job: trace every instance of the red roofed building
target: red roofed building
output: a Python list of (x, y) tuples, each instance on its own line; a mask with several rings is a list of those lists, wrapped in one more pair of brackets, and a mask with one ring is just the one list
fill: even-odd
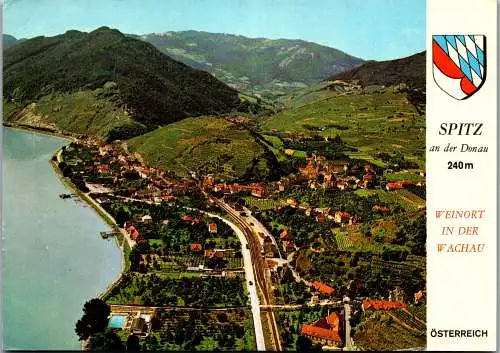
[(100, 164), (98, 165), (97, 166), (97, 170), (101, 173), (109, 171), (109, 165), (105, 164)]
[(306, 337), (310, 338), (313, 343), (319, 343), (324, 345), (340, 347), (343, 345), (343, 318), (341, 314), (337, 312), (334, 312), (326, 317), (320, 319), (312, 324), (308, 325), (303, 325), (301, 329), (301, 334)]
[(208, 228), (210, 233), (217, 233), (217, 224), (215, 223), (210, 223), (209, 225), (208, 223)]
[(389, 191), (403, 189), (406, 185), (410, 185), (414, 183), (410, 180), (403, 180), (405, 181), (394, 182), (390, 182), (386, 184), (386, 189)]
[(166, 201), (172, 201), (176, 199), (176, 197), (171, 195), (165, 195), (167, 196), (163, 196), (162, 199)]
[(293, 237), (291, 233), (287, 228), (280, 233), (280, 239), (283, 240), (289, 241), (293, 240)]
[(364, 188), (368, 188), (369, 185), (373, 183), (374, 179), (375, 179), (374, 174), (370, 173), (363, 175), (363, 186)]
[(319, 223), (324, 223), (326, 220), (326, 216), (322, 213), (320, 213), (320, 214), (316, 216), (316, 221)]
[(251, 195), (257, 197), (264, 197), (265, 195), (265, 189), (261, 186), (257, 186), (253, 188), (252, 187)]
[(191, 246), (191, 251), (196, 252), (202, 251), (202, 244), (198, 243), (192, 243)]
[(321, 293), (327, 295), (332, 295), (335, 291), (335, 289), (321, 282), (317, 281), (313, 281), (311, 284), (312, 287), (317, 290)]
[(378, 205), (374, 205), (372, 209), (374, 211), (382, 213), (389, 213), (390, 211), (390, 209), (386, 207), (382, 207)]
[(137, 230), (132, 224), (125, 229), (126, 230), (128, 234), (129, 233), (132, 240), (137, 241), (139, 239), (140, 235), (140, 234)]
[(348, 222), (349, 220), (352, 216), (349, 212), (340, 212), (340, 211), (335, 213), (335, 217), (334, 219), (336, 223), (339, 223)]
[(387, 191), (390, 191), (402, 189), (404, 188), (403, 184), (399, 182), (390, 182), (386, 184), (386, 187)]
[(206, 257), (211, 258), (215, 256), (215, 251), (211, 250), (205, 250), (204, 254), (205, 256)]
[(369, 310), (383, 310), (385, 311), (395, 309), (403, 309), (407, 307), (407, 306), (404, 302), (400, 301), (381, 300), (373, 299), (366, 299), (368, 300), (364, 300), (362, 304), (362, 308), (364, 311)]
[(283, 245), (284, 251), (288, 253), (288, 252), (292, 252), (296, 250), (296, 244), (292, 241), (285, 241), (287, 240), (283, 241)]
[(182, 220), (183, 221), (187, 222), (191, 222), (193, 221), (193, 217), (189, 215), (185, 215), (181, 218)]

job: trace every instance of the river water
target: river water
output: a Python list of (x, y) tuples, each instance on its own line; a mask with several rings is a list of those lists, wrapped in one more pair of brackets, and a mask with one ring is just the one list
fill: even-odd
[(76, 321), (81, 317), (83, 304), (100, 293), (119, 275), (121, 264), (121, 252), (114, 240), (102, 240), (98, 232), (111, 230), (90, 207), (73, 199), (61, 200), (58, 195), (64, 192), (70, 192), (60, 180), (48, 161), (56, 149), (69, 142), (56, 137), (4, 128), (3, 133), (2, 183), (2, 305), (3, 347), (7, 349), (60, 349), (71, 350), (81, 348), (74, 330)]

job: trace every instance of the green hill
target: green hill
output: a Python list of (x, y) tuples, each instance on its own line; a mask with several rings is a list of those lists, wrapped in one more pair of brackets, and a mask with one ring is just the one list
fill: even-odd
[[(94, 133), (102, 136), (111, 135), (115, 138), (125, 138), (139, 134), (145, 130), (193, 116), (227, 113), (231, 111), (248, 109), (248, 103), (240, 99), (239, 93), (204, 71), (196, 70), (167, 56), (148, 43), (124, 35), (116, 30), (103, 27), (89, 33), (72, 31), (53, 37), (36, 37), (10, 47), (4, 51), (4, 120), (52, 126), (59, 129), (82, 133)], [(108, 128), (111, 123), (112, 131)]]
[[(416, 56), (379, 65), (371, 63), (344, 74), (333, 77), (334, 80), (324, 81), (293, 93), (280, 100), (280, 110), (260, 121), (260, 130), (265, 135), (278, 137), (288, 143), (284, 147), (298, 145), (296, 141), (313, 141), (303, 143), (311, 145), (327, 140), (331, 140), (338, 136), (347, 145), (342, 147), (349, 156), (381, 164), (376, 158), (381, 152), (392, 155), (404, 155), (406, 159), (414, 161), (423, 166), (425, 155), (425, 64), (425, 55), (417, 54)], [(411, 67), (402, 68), (405, 63)]]
[(404, 83), (413, 89), (425, 89), (426, 56), (426, 52), (424, 51), (408, 57), (394, 60), (382, 61), (370, 61), (366, 62), (360, 66), (349, 71), (331, 76), (328, 80), (338, 80), (349, 81), (358, 80), (360, 84), (364, 86), (375, 85), (383, 85), (387, 86), (402, 83)]
[(181, 176), (185, 176), (193, 172), (205, 174), (211, 173), (227, 180), (240, 179), (265, 178), (269, 172), (267, 164), (267, 158), (264, 147), (256, 141), (249, 131), (240, 126), (219, 117), (198, 117), (196, 118), (189, 118), (157, 129), (144, 135), (136, 137), (128, 141), (128, 150), (135, 152), (139, 152), (146, 163), (155, 166), (160, 166), (172, 171)]
[(142, 35), (137, 37), (152, 44), (163, 52), (176, 59), (198, 69), (206, 70), (222, 81), (239, 90), (248, 94), (272, 98), (289, 92), (296, 89), (327, 78), (332, 75), (349, 70), (361, 64), (364, 61), (336, 49), (301, 40), (253, 38), (228, 34), (213, 33), (194, 31), (181, 31), (150, 34)]

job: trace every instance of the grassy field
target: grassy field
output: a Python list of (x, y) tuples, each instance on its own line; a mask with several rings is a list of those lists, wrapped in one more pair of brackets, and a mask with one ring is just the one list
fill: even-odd
[(272, 145), (274, 147), (280, 149), (284, 148), (284, 145), (280, 138), (276, 136), (268, 135), (262, 135), (268, 143)]
[(377, 152), (384, 152), (391, 153), (398, 151), (406, 155), (420, 159), (424, 159), (425, 143), (425, 117), (419, 115), (403, 93), (398, 93), (391, 89), (380, 89), (369, 91), (365, 90), (350, 94), (322, 91), (308, 93), (302, 105), (289, 103), (286, 108), (274, 115), (263, 120), (261, 127), (264, 132), (272, 131), (309, 136), (314, 132), (324, 137), (333, 137), (339, 134), (346, 143), (359, 149), (352, 157), (367, 159), (374, 164), (385, 166), (383, 162), (372, 157)]
[(130, 140), (128, 144), (130, 150), (139, 152), (147, 163), (167, 168), (182, 176), (186, 176), (191, 171), (206, 173), (211, 173), (224, 178), (235, 178), (243, 176), (254, 163), (257, 158), (258, 169), (265, 173), (267, 166), (263, 157), (264, 148), (256, 142), (249, 132), (222, 118), (212, 117), (191, 118), (159, 128), (154, 131)]

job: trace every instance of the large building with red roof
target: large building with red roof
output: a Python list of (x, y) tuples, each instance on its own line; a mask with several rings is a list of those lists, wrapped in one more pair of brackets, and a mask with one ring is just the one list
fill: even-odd
[(365, 299), (362, 304), (362, 308), (364, 311), (369, 310), (383, 310), (385, 311), (393, 309), (403, 309), (407, 307), (406, 303), (399, 301), (382, 300), (374, 299)]
[(302, 325), (301, 334), (309, 338), (312, 342), (330, 346), (341, 347), (343, 344), (343, 331), (344, 319), (342, 315), (336, 311), (327, 316), (318, 320), (311, 324)]
[(312, 283), (311, 281), (311, 286), (322, 294), (326, 295), (330, 295), (334, 294), (335, 290), (335, 289), (321, 282), (317, 281), (313, 281)]

